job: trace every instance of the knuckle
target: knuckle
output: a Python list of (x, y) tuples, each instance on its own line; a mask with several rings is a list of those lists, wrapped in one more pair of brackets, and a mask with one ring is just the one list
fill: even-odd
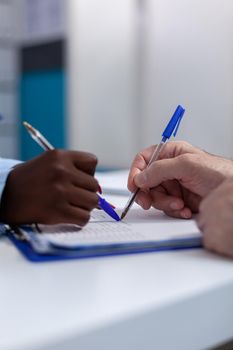
[(96, 167), (98, 163), (98, 159), (94, 154), (90, 153), (85, 153), (85, 158), (87, 163), (88, 163), (94, 168)]
[(58, 204), (60, 200), (66, 196), (66, 192), (64, 186), (63, 186), (59, 183), (58, 182), (54, 182), (53, 186), (52, 187), (51, 195), (53, 198), (53, 200), (57, 201), (57, 205)]
[(49, 155), (51, 159), (51, 161), (56, 163), (62, 161), (60, 160), (64, 158), (64, 152), (63, 150), (55, 149), (51, 151), (49, 151), (50, 155)]
[(188, 141), (183, 140), (179, 141), (176, 142), (179, 142), (181, 146), (188, 147), (192, 146), (189, 144), (191, 143), (186, 142)]
[(98, 159), (97, 156), (93, 155), (95, 154), (90, 154), (91, 162), (93, 165), (94, 166), (96, 167), (98, 163)]
[(145, 166), (145, 162), (143, 154), (143, 151), (142, 151), (138, 153), (135, 157), (132, 163), (131, 170), (135, 167), (143, 167)]
[(133, 161), (133, 164), (138, 162), (141, 161), (142, 157), (142, 153), (140, 153), (142, 152), (138, 153), (135, 157)]
[(179, 164), (182, 165), (182, 166), (190, 169), (191, 168), (196, 168), (196, 166), (202, 163), (202, 157), (198, 154), (185, 153), (177, 157), (177, 161), (181, 163)]
[(68, 178), (69, 178), (69, 174), (71, 174), (71, 170), (70, 166), (68, 162), (66, 162), (67, 158), (66, 156), (66, 152), (62, 150), (54, 150), (52, 151), (51, 151), (48, 159), (49, 165), (49, 179), (53, 182), (63, 181)]
[(57, 182), (61, 182), (68, 178), (69, 177), (69, 173), (62, 163), (59, 163), (57, 162), (53, 164), (51, 173), (51, 177), (53, 181)]
[(187, 153), (181, 155), (177, 158), (179, 161), (179, 162), (185, 165), (189, 165), (190, 164), (192, 160), (191, 159), (191, 155)]
[(178, 147), (182, 149), (186, 149), (192, 147), (191, 144), (184, 140), (180, 140), (176, 141), (175, 140), (173, 141), (169, 141), (169, 143), (167, 143), (167, 146), (174, 147), (172, 148)]

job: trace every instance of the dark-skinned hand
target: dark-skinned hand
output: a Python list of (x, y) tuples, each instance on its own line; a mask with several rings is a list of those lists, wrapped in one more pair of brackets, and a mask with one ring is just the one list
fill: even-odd
[(98, 206), (98, 197), (96, 193), (98, 190), (98, 183), (94, 176), (97, 160), (95, 156), (91, 154), (82, 152), (54, 150), (46, 152), (38, 157), (17, 166), (9, 173), (2, 197), (0, 211), (0, 221), (11, 224), (24, 224), (39, 223), (46, 224), (69, 223), (76, 224), (83, 227), (89, 220), (91, 210)]

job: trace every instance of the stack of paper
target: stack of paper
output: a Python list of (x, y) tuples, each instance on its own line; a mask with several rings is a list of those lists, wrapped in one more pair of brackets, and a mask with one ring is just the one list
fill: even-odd
[(111, 254), (122, 252), (131, 252), (150, 251), (158, 249), (169, 249), (187, 247), (195, 247), (201, 245), (201, 235), (194, 221), (192, 220), (182, 220), (169, 218), (162, 213), (153, 209), (145, 211), (139, 208), (132, 208), (128, 215), (126, 220), (121, 222), (115, 222), (103, 212), (98, 210), (94, 210), (91, 220), (87, 226), (82, 229), (74, 225), (58, 225), (52, 226), (40, 225), (41, 233), (36, 233), (27, 229), (22, 231), (29, 240), (36, 251), (42, 254), (72, 254), (76, 256)]

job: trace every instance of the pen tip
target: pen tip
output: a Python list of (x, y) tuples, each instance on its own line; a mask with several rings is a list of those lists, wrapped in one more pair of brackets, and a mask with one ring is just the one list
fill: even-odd
[(120, 219), (123, 220), (126, 214), (125, 210), (121, 215)]

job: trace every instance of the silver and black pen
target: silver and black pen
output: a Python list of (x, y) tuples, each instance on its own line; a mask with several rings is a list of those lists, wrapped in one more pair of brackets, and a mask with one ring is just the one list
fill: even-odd
[[(35, 142), (41, 146), (45, 151), (53, 150), (55, 149), (43, 135), (37, 130), (28, 123), (24, 121), (23, 124)], [(117, 213), (114, 209), (112, 205), (109, 203), (103, 198), (98, 194), (99, 203), (99, 207), (104, 211), (112, 218), (116, 221), (120, 221), (120, 218)]]

